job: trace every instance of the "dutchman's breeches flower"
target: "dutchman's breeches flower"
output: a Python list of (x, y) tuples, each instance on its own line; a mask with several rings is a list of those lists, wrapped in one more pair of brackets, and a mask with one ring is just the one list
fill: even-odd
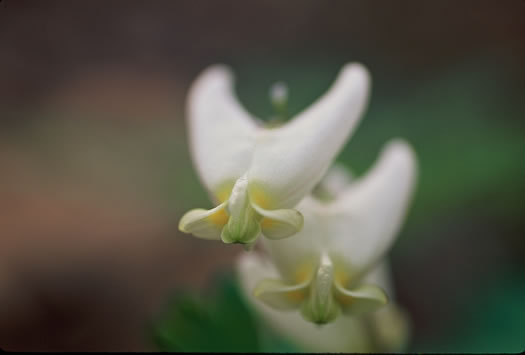
[(236, 264), (242, 293), (246, 301), (266, 323), (265, 325), (272, 328), (284, 338), (292, 342), (302, 350), (308, 352), (340, 353), (389, 352), (399, 352), (404, 350), (410, 334), (408, 320), (404, 311), (393, 300), (394, 291), (391, 284), (388, 261), (384, 260), (367, 274), (362, 281), (379, 286), (389, 295), (391, 302), (377, 311), (361, 317), (337, 317), (334, 321), (322, 326), (305, 321), (298, 312), (284, 312), (269, 306), (253, 297), (252, 292), (258, 281), (263, 278), (279, 278), (279, 272), (269, 260), (254, 253), (240, 255)]
[(250, 115), (238, 102), (233, 93), (233, 80), (229, 70), (223, 66), (213, 66), (205, 70), (192, 86), (188, 101), (187, 116), (192, 157), (202, 182), (209, 191), (217, 206), (211, 210), (195, 209), (185, 213), (179, 224), (180, 230), (200, 238), (252, 245), (261, 233), (269, 239), (281, 239), (299, 232), (303, 225), (303, 215), (294, 208), (318, 183), (358, 123), (367, 101), (369, 82), (368, 71), (359, 64), (346, 64), (329, 91), (310, 107), (280, 127), (263, 127), (260, 121)]
[(414, 185), (416, 173), (415, 155), (409, 145), (401, 140), (394, 140), (387, 144), (377, 162), (364, 177), (345, 183), (344, 169), (332, 170), (315, 192), (325, 198), (307, 197), (296, 207), (305, 217), (304, 229), (292, 237), (281, 240), (263, 240), (263, 246), (268, 255), (268, 259), (280, 273), (280, 278), (267, 278), (259, 282), (253, 292), (257, 298), (275, 309), (286, 310), (300, 309), (304, 318), (314, 323), (321, 324), (331, 322), (342, 312), (348, 314), (360, 314), (370, 312), (387, 303), (388, 298), (384, 291), (375, 284), (362, 282), (365, 275), (380, 262), (391, 245), (404, 217)]

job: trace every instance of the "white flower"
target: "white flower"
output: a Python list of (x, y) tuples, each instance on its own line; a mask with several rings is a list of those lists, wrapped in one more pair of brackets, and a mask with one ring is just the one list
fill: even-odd
[[(339, 317), (332, 322), (322, 326), (307, 322), (296, 312), (282, 312), (256, 300), (252, 295), (252, 291), (256, 284), (258, 279), (272, 277), (279, 277), (279, 272), (269, 260), (253, 253), (241, 255), (237, 261), (236, 265), (242, 293), (246, 302), (254, 309), (264, 322), (263, 326), (267, 326), (274, 329), (279, 335), (293, 343), (302, 350), (309, 352), (337, 352), (341, 353), (388, 352), (396, 352), (403, 351), (408, 341), (409, 330), (407, 318), (402, 309), (392, 302), (375, 312), (363, 317)], [(364, 277), (364, 281), (376, 284), (385, 289), (389, 294), (393, 294), (390, 281), (388, 261), (384, 261)]]
[(304, 318), (314, 323), (323, 324), (332, 321), (342, 312), (355, 315), (370, 312), (387, 303), (387, 296), (381, 288), (374, 284), (363, 282), (363, 277), (382, 259), (394, 240), (406, 212), (415, 180), (416, 168), (415, 157), (411, 148), (402, 140), (395, 140), (386, 145), (377, 162), (364, 177), (350, 182), (339, 191), (344, 176), (335, 177), (332, 172), (320, 189), (335, 198), (328, 202), (309, 196), (296, 207), (304, 216), (305, 222), (303, 230), (290, 238), (279, 240), (264, 240), (263, 245), (271, 261), (279, 272), (280, 278), (267, 278), (259, 282), (253, 292), (257, 298), (275, 309), (286, 310), (300, 309)]
[(179, 224), (179, 230), (206, 239), (221, 240), (226, 243), (240, 243), (252, 245), (260, 233), (271, 239), (285, 238), (301, 230), (304, 216), (292, 208), (311, 191), (324, 174), (346, 141), (358, 122), (364, 109), (368, 97), (369, 76), (365, 68), (359, 64), (346, 64), (329, 91), (310, 107), (289, 122), (277, 128), (265, 128), (239, 104), (233, 93), (233, 80), (230, 71), (225, 66), (213, 66), (204, 71), (192, 86), (188, 101), (187, 114), (191, 152), (194, 163), (202, 182), (210, 192), (217, 206), (211, 210), (195, 209), (185, 213)]

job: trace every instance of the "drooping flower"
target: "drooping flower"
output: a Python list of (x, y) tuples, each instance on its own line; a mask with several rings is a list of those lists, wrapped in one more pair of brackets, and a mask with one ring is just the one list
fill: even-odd
[[(395, 303), (391, 302), (378, 310), (361, 317), (338, 317), (331, 323), (321, 326), (305, 321), (298, 312), (283, 312), (255, 299), (252, 292), (260, 278), (274, 278), (279, 277), (279, 272), (269, 259), (255, 253), (239, 255), (236, 266), (242, 294), (245, 301), (253, 308), (264, 324), (295, 345), (301, 350), (309, 352), (342, 353), (387, 352), (396, 352), (403, 351), (409, 339), (409, 323), (405, 312)], [(389, 295), (393, 295), (388, 262), (384, 260), (366, 275), (363, 281), (369, 283), (373, 283), (384, 289)]]
[(221, 240), (226, 243), (240, 243), (252, 246), (260, 233), (271, 239), (281, 239), (297, 233), (303, 226), (303, 216), (294, 207), (320, 180), (358, 123), (367, 101), (369, 81), (368, 71), (360, 64), (346, 64), (329, 91), (310, 107), (289, 122), (279, 127), (266, 128), (240, 105), (233, 92), (233, 80), (230, 71), (225, 66), (213, 66), (205, 70), (192, 85), (188, 101), (187, 114), (191, 152), (194, 163), (202, 182), (209, 191), (217, 206), (210, 210), (200, 209), (191, 210), (184, 215), (179, 224), (179, 230), (204, 239)]
[(323, 324), (333, 321), (341, 312), (354, 315), (370, 312), (387, 303), (387, 294), (379, 286), (363, 281), (364, 276), (383, 258), (394, 240), (406, 211), (415, 181), (416, 169), (415, 157), (409, 145), (400, 140), (395, 140), (386, 145), (377, 162), (364, 177), (351, 181), (345, 186), (340, 181), (345, 179), (340, 170), (336, 178), (332, 172), (325, 181), (330, 183), (321, 184), (321, 188), (330, 198), (320, 199), (308, 195), (296, 208), (305, 216), (305, 225), (301, 232), (289, 238), (281, 240), (263, 240), (263, 246), (268, 255), (268, 261), (279, 271), (280, 277), (260, 280), (253, 292), (257, 298), (273, 308), (283, 310), (300, 310), (303, 317), (312, 323)]

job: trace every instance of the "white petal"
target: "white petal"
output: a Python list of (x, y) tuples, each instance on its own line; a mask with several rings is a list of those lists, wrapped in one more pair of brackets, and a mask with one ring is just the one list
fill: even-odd
[(261, 316), (268, 326), (274, 329), (277, 333), (293, 342), (303, 350), (309, 352), (368, 352), (373, 350), (370, 335), (366, 329), (365, 323), (355, 317), (338, 317), (332, 322), (321, 327), (304, 320), (298, 312), (285, 312), (276, 310), (259, 301), (253, 297), (252, 290), (259, 279), (278, 277), (278, 272), (274, 267), (255, 253), (244, 254), (236, 261), (236, 268), (243, 296), (246, 302)]
[(335, 202), (330, 205), (325, 215), (334, 217), (329, 224), (334, 228), (332, 233), (334, 237), (331, 247), (332, 252), (341, 255), (345, 261), (349, 263), (351, 267), (359, 272), (364, 272), (378, 261), (390, 247), (397, 235), (405, 215), (410, 200), (416, 177), (416, 161), (414, 153), (408, 144), (400, 140), (393, 140), (383, 150), (380, 157), (373, 167), (365, 176), (349, 186)]
[(344, 312), (349, 315), (360, 315), (372, 312), (387, 304), (388, 298), (384, 291), (378, 286), (370, 284), (362, 284), (350, 290), (346, 289), (336, 281), (336, 290), (335, 294), (338, 302)]
[(263, 235), (271, 239), (280, 239), (288, 237), (297, 233), (302, 229), (304, 221), (302, 214), (296, 210), (292, 209), (266, 210), (254, 205), (253, 208), (263, 217), (260, 223)]
[(279, 128), (266, 131), (258, 137), (253, 162), (248, 174), (250, 182), (250, 192), (256, 195), (263, 191), (267, 196), (268, 206), (260, 206), (267, 209), (292, 208), (317, 184), (342, 148), (359, 121), (364, 109), (368, 97), (369, 76), (367, 70), (360, 64), (348, 64), (341, 71), (337, 79), (329, 91), (314, 104), (290, 122)]
[(315, 208), (318, 202), (307, 196), (297, 207), (304, 219), (304, 224), (302, 229), (297, 233), (287, 238), (276, 240), (270, 240), (267, 238), (261, 238), (261, 244), (271, 257), (273, 262), (283, 277), (291, 282), (296, 281), (303, 275), (313, 271), (317, 267), (322, 253), (326, 248), (327, 244), (325, 239), (329, 236), (330, 230), (318, 214)]
[(280, 278), (280, 275), (278, 271), (274, 266), (269, 259), (261, 255), (256, 251), (252, 253), (244, 253), (240, 254), (236, 261), (236, 267), (242, 286), (250, 291), (246, 293), (253, 297), (253, 291), (259, 281), (268, 278)]
[(189, 96), (187, 110), (187, 115), (191, 153), (199, 175), (204, 185), (222, 202), (228, 196), (219, 196), (221, 187), (225, 184), (233, 184), (240, 176), (248, 170), (255, 141), (253, 137), (258, 129), (255, 118), (250, 115), (239, 103), (234, 94), (232, 74), (226, 66), (216, 65), (203, 71), (193, 84)]
[(191, 233), (195, 236), (203, 239), (216, 240), (221, 240), (221, 231), (228, 220), (228, 216), (225, 210), (226, 202), (225, 202), (220, 205), (210, 210), (198, 209), (194, 209), (187, 212), (181, 219), (179, 223), (179, 230), (185, 233)]
[(401, 307), (395, 303), (395, 294), (390, 273), (391, 273), (388, 260), (384, 259), (367, 274), (362, 281), (378, 285), (386, 292), (389, 297), (389, 303), (369, 315), (370, 322), (374, 332), (375, 342), (379, 348), (375, 351), (382, 352), (403, 352), (410, 338), (410, 320), (407, 313)]
[(263, 279), (258, 283), (253, 292), (253, 294), (256, 298), (275, 309), (284, 310), (288, 310), (297, 309), (305, 299), (307, 293), (308, 281), (306, 281), (300, 284), (290, 285), (278, 279)]
[(321, 200), (329, 202), (331, 200), (335, 199), (339, 193), (341, 193), (350, 183), (354, 178), (352, 172), (343, 165), (338, 163), (331, 166), (325, 175), (320, 182), (313, 191), (313, 195)]
[(269, 260), (253, 252), (253, 253), (241, 255), (237, 262), (237, 267), (242, 287), (249, 296), (251, 300), (256, 299), (259, 304), (265, 304), (276, 309), (293, 309), (298, 307), (303, 300), (305, 295), (305, 290), (310, 280), (305, 280), (299, 284), (295, 285), (287, 285), (284, 281), (279, 280), (280, 276), (278, 272)]
[(392, 303), (390, 303), (370, 315), (375, 336), (375, 342), (379, 348), (376, 352), (404, 352), (410, 337), (410, 321), (407, 313), (398, 306)]
[(383, 289), (389, 296), (392, 301), (395, 297), (395, 291), (393, 285), (391, 273), (390, 266), (388, 258), (384, 258), (366, 274), (362, 280), (363, 282), (377, 285)]

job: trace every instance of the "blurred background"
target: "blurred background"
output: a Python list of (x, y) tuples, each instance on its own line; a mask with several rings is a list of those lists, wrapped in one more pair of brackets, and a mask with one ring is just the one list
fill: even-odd
[(2, 0), (0, 10), (0, 347), (7, 350), (118, 350), (139, 351), (155, 349), (144, 328), (178, 289), (197, 293), (209, 290), (217, 273), (231, 273), (233, 259), (243, 248), (200, 240), (177, 232), (178, 220), (187, 209), (212, 206), (193, 169), (188, 150), (184, 119), (184, 101), (189, 84), (204, 67), (218, 62), (230, 65), (236, 74), (238, 96), (247, 109), (263, 119), (273, 115), (267, 91), (276, 80), (290, 85), (290, 114), (298, 113), (327, 89), (343, 64), (352, 60), (366, 64), (372, 75), (373, 88), (369, 107), (362, 122), (338, 160), (361, 174), (372, 164), (385, 140), (401, 135), (413, 144), (420, 161), (420, 180), (410, 212), (391, 257), (398, 302), (410, 313), (413, 330), (409, 351), (430, 352), (522, 351), (525, 347), (525, 228), (524, 218), (525, 176), (525, 1), (518, 1), (295, 1), (90, 1), (86, 2)]

